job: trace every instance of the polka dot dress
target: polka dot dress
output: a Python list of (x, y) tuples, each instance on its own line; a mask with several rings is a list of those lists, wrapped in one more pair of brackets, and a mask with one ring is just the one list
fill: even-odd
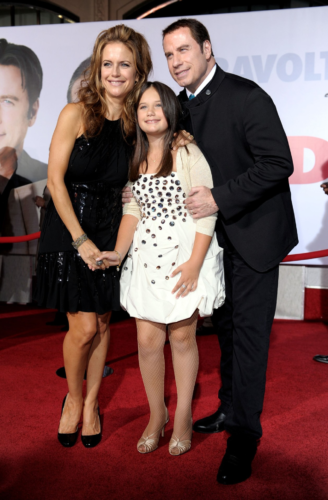
[(211, 315), (213, 310), (224, 303), (223, 252), (214, 236), (200, 272), (197, 289), (183, 298), (176, 299), (176, 294), (171, 293), (180, 276), (180, 272), (175, 278), (170, 277), (173, 270), (190, 259), (196, 232), (196, 224), (182, 202), (186, 197), (176, 171), (165, 177), (156, 177), (152, 174), (142, 174), (133, 185), (132, 191), (140, 209), (141, 215), (128, 256), (123, 266), (121, 278), (121, 304), (132, 317), (168, 324), (189, 318), (198, 307), (201, 316)]

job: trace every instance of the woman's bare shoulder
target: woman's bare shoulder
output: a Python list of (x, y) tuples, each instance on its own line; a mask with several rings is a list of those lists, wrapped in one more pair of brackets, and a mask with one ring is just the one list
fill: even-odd
[(83, 109), (81, 103), (68, 103), (62, 110), (60, 114), (60, 118), (65, 118), (69, 120), (74, 120), (83, 118), (82, 117)]
[(67, 136), (77, 138), (83, 131), (83, 125), (82, 114), (83, 110), (81, 105), (78, 103), (70, 103), (65, 106), (61, 112), (59, 116), (56, 131)]

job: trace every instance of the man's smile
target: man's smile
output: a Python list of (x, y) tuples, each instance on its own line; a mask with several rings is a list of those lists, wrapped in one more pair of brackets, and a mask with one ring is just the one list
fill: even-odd
[(175, 76), (178, 78), (182, 78), (187, 75), (187, 72), (188, 74), (190, 68), (186, 69), (175, 72)]

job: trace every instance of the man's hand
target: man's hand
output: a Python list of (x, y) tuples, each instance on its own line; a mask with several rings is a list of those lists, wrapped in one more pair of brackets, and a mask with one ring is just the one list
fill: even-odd
[(326, 183), (324, 183), (319, 186), (322, 187), (326, 195), (327, 194), (328, 196), (328, 184)]
[(194, 187), (190, 190), (188, 198), (185, 201), (185, 205), (190, 213), (194, 219), (197, 219), (209, 216), (217, 212), (219, 209), (213, 197), (210, 189), (201, 185), (200, 187)]
[(124, 206), (125, 203), (129, 203), (131, 200), (133, 196), (132, 192), (130, 188), (131, 187), (125, 186), (122, 191), (122, 205)]
[(36, 196), (33, 198), (36, 206), (40, 208), (46, 208), (46, 204), (44, 198), (40, 196)]
[(193, 135), (184, 130), (180, 130), (179, 132), (174, 134), (174, 138), (172, 146), (172, 150), (176, 150), (193, 142), (195, 142), (194, 139)]

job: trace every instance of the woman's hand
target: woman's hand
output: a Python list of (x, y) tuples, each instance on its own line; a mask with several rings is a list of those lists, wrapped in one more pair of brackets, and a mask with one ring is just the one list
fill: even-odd
[(200, 269), (190, 260), (181, 265), (176, 268), (171, 275), (171, 278), (175, 276), (179, 273), (181, 273), (180, 279), (172, 291), (172, 293), (178, 292), (175, 298), (184, 297), (190, 294), (188, 293), (196, 290), (198, 284), (198, 280)]
[(195, 144), (194, 137), (194, 136), (184, 130), (180, 130), (180, 131), (174, 134), (174, 140), (172, 145), (172, 149), (175, 150), (179, 149), (181, 147), (186, 146), (191, 143), (194, 142)]
[(105, 269), (105, 265), (104, 264), (100, 265), (97, 265), (97, 257), (100, 257), (101, 253), (100, 251), (93, 242), (89, 239), (87, 239), (83, 244), (78, 247), (78, 252), (82, 258), (84, 262), (88, 265), (90, 269), (92, 268), (93, 270), (98, 269)]

